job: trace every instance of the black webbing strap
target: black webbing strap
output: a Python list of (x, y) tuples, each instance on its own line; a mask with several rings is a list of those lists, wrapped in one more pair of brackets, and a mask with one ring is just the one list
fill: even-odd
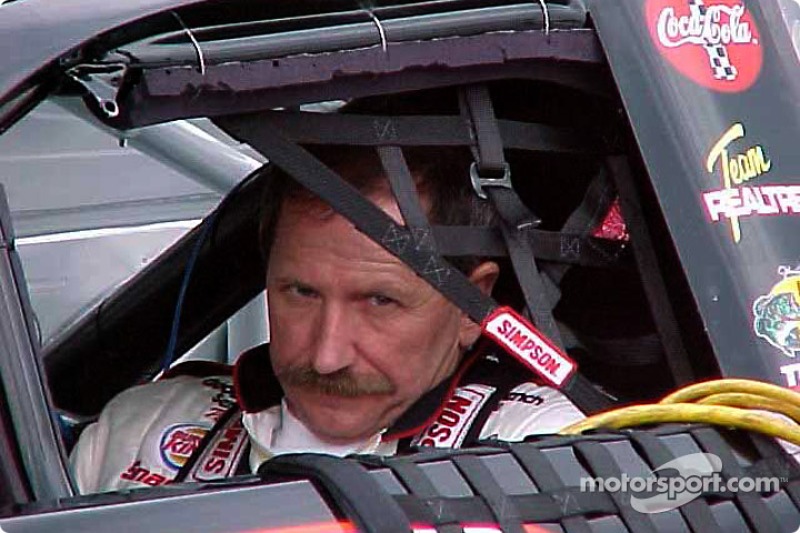
[(509, 167), (503, 152), (503, 147), (488, 88), (482, 85), (466, 86), (461, 93), (461, 103), (470, 122), (476, 139), (475, 162), (471, 171), (474, 184), (479, 183), (477, 193), (481, 195), (483, 185), (487, 186), (485, 193), (489, 197), (501, 219), (501, 227), (511, 261), (525, 299), (526, 305), (535, 325), (558, 347), (563, 349), (563, 343), (551, 310), (529, 241), (524, 235), (527, 228), (535, 228), (540, 222), (522, 202), (511, 186)]
[[(732, 452), (730, 447), (715, 428), (703, 427), (690, 428), (690, 433), (698, 443), (703, 451), (717, 455), (722, 460), (722, 477), (727, 480), (733, 478), (745, 479), (746, 473)], [(734, 496), (734, 500), (753, 528), (762, 531), (781, 531), (781, 527), (759, 493), (738, 491)]]
[[(384, 116), (303, 112), (265, 111), (255, 115), (259, 121), (270, 124), (282, 131), (287, 139), (302, 144), (325, 144), (363, 146), (470, 146), (474, 144), (469, 127), (459, 116)], [(498, 120), (499, 132), (505, 147), (536, 152), (563, 153), (598, 153), (598, 146), (602, 145), (584, 132), (556, 128), (547, 125), (505, 120)]]
[[(462, 256), (499, 257), (507, 256), (506, 246), (502, 239), (502, 235), (499, 228), (483, 226), (447, 226), (435, 225), (431, 227), (441, 256), (451, 256), (455, 257)], [(549, 253), (553, 251), (552, 245), (546, 244)]]
[(677, 321), (672, 308), (649, 233), (645, 223), (632, 175), (625, 157), (621, 156), (608, 157), (607, 163), (610, 173), (616, 184), (620, 200), (620, 206), (631, 236), (634, 255), (643, 279), (643, 286), (648, 299), (658, 332), (663, 341), (667, 362), (677, 385), (693, 382), (694, 374), (689, 363), (690, 359), (684, 345)]
[[(579, 206), (571, 213), (561, 229), (562, 233), (568, 234), (572, 233), (583, 237), (600, 223), (612, 204), (615, 194), (605, 169), (601, 169), (590, 183)], [(544, 265), (543, 270), (554, 283), (559, 284), (569, 268), (568, 264), (560, 263)], [(584, 243), (593, 249), (602, 242), (609, 242), (601, 239), (589, 239)], [(601, 246), (594, 250), (603, 254), (605, 251)], [(620, 250), (620, 243), (614, 243), (618, 254)], [(609, 255), (605, 260), (611, 260), (617, 256)]]
[[(716, 520), (706, 500), (702, 498), (698, 498), (682, 505), (678, 509), (691, 528), (694, 533), (724, 533)], [(669, 448), (661, 441), (657, 435), (647, 431), (634, 431), (629, 433), (632, 441), (638, 445), (638, 450), (644, 457), (652, 468), (656, 469), (676, 458)], [(668, 475), (662, 471), (657, 474), (661, 477)]]
[(319, 454), (289, 454), (275, 457), (266, 462), (259, 468), (258, 473), (262, 478), (272, 475), (309, 477), (318, 481), (347, 516), (354, 521), (360, 531), (368, 533), (410, 533), (412, 529), (408, 518), (393, 497), (389, 495), (361, 464), (354, 460)]
[(488, 89), (485, 85), (471, 85), (462, 88), (459, 95), (462, 111), (471, 126), (475, 141), (474, 147), (477, 169), (480, 176), (500, 178), (505, 173), (507, 166), (503, 150), (504, 146)]
[[(524, 235), (528, 238), (536, 258), (544, 262), (553, 262), (594, 267), (615, 267), (620, 265), (619, 257), (626, 245), (625, 243), (573, 233), (557, 232), (534, 229), (527, 229)], [(481, 226), (443, 226), (433, 225), (432, 230), (442, 256), (467, 256), (498, 257), (507, 256), (508, 252), (501, 232), (498, 228)]]
[[(588, 529), (564, 529), (568, 533), (588, 533), (592, 531), (584, 516), (608, 515), (617, 515), (618, 509), (607, 493), (581, 491), (580, 487), (567, 487), (555, 493), (523, 494), (506, 495), (506, 504), (513, 506), (519, 513), (518, 521), (526, 524), (555, 523), (567, 524), (582, 520), (587, 524)], [(477, 523), (492, 524), (497, 522), (494, 513), (481, 496), (456, 497), (440, 497), (427, 500), (423, 500), (411, 495), (396, 495), (396, 500), (414, 523), (430, 524), (440, 532), (450, 531), (459, 532), (463, 531), (462, 526), (450, 524), (473, 524)], [(569, 502), (568, 507), (563, 506), (563, 502)], [(510, 531), (507, 526), (502, 531)]]
[(585, 413), (592, 414), (606, 410), (614, 406), (611, 399), (607, 397), (599, 391), (585, 378), (580, 374), (576, 373), (572, 379), (560, 390), (571, 400)]
[[(564, 529), (570, 533), (574, 531), (592, 531), (584, 516), (590, 515), (617, 514), (617, 508), (610, 496), (601, 492), (592, 492), (582, 491), (580, 487), (568, 487), (552, 493), (547, 493), (516, 495), (509, 496), (510, 501), (514, 504), (519, 511), (521, 521), (525, 523), (561, 522), (562, 527), (566, 524), (572, 523), (578, 524), (581, 519), (588, 529), (578, 528)], [(568, 507), (563, 504), (569, 502)]]
[(766, 476), (789, 480), (785, 485), (786, 491), (796, 506), (800, 508), (800, 467), (794, 457), (778, 443), (776, 439), (762, 434), (750, 432), (748, 435), (757, 451), (762, 457), (761, 461), (766, 472), (758, 474), (750, 473), (750, 477)]
[(435, 238), (423, 209), (411, 174), (401, 149), (395, 146), (377, 147), (378, 153), (387, 176), (388, 176), (391, 188), (406, 225), (412, 232), (414, 242), (420, 247), (427, 250), (433, 254), (438, 254)]
[(469, 455), (454, 456), (452, 461), (471, 486), (476, 493), (482, 497), (489, 507), (502, 531), (510, 533), (524, 533), (519, 511), (512, 498), (504, 493), (488, 468), (479, 456)]
[(417, 190), (401, 149), (395, 146), (377, 147), (378, 153), (390, 182), (391, 188), (402, 214), (406, 226), (421, 228), (429, 227), (428, 221), (420, 202)]
[[(536, 326), (561, 349), (564, 347), (560, 332), (553, 316), (544, 283), (539, 273), (527, 233), (527, 229), (535, 227), (535, 222), (531, 217), (521, 218), (523, 211), (517, 205), (522, 203), (512, 190), (492, 187), (487, 190), (487, 194), (494, 204), (502, 220), (501, 229), (508, 249), (509, 255), (529, 312)], [(514, 216), (520, 217), (513, 220)]]
[(450, 508), (442, 504), (440, 500), (441, 496), (427, 476), (416, 463), (404, 457), (398, 457), (386, 461), (386, 465), (390, 467), (410, 492), (422, 501), (430, 523), (441, 533), (461, 533), (460, 519), (457, 514), (450, 512)]
[[(611, 453), (601, 443), (589, 441), (577, 442), (574, 446), (575, 451), (582, 456), (584, 463), (590, 467), (594, 476), (607, 479), (622, 479), (622, 472)], [(611, 496), (619, 508), (619, 512), (623, 521), (630, 530), (639, 533), (656, 533), (656, 528), (650, 515), (638, 512), (631, 507), (628, 494), (612, 491)]]
[[(457, 497), (440, 497), (429, 500), (422, 500), (412, 495), (396, 495), (395, 498), (399, 505), (408, 515), (413, 524), (434, 525), (438, 523), (444, 524), (435, 528), (441, 533), (460, 533), (464, 530), (460, 524), (489, 524), (494, 521), (494, 517), (485, 502), (477, 496)], [(452, 522), (459, 525), (449, 525)]]
[[(541, 450), (531, 444), (514, 444), (509, 446), (509, 450), (528, 475), (534, 481), (541, 492), (552, 494), (556, 498), (565, 515), (576, 514), (584, 509), (577, 508), (579, 502), (573, 498), (559, 498), (560, 492), (565, 486), (553, 467)], [(591, 533), (592, 530), (585, 516), (567, 516), (560, 523), (566, 533)], [(616, 506), (608, 513), (616, 513)]]

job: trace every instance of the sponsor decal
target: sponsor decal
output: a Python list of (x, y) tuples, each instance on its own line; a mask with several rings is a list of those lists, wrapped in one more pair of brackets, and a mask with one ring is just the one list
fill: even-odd
[(457, 388), (452, 396), (445, 405), (435, 422), (415, 438), (413, 444), (420, 446), (443, 447), (460, 447), (464, 440), (475, 418), (482, 407), (496, 389), (490, 386), (478, 384), (471, 385)]
[(494, 311), (484, 322), (483, 331), (511, 354), (549, 383), (557, 388), (563, 385), (577, 368), (577, 364), (557, 348), (542, 334), (537, 330), (526, 320), (510, 308), (502, 307)]
[(159, 448), (162, 461), (170, 469), (177, 471), (182, 467), (199, 447), (209, 428), (193, 424), (175, 424), (167, 428), (162, 435)]
[(129, 468), (120, 474), (120, 479), (143, 484), (150, 486), (156, 486), (163, 485), (169, 482), (170, 479), (160, 474), (152, 472), (148, 469), (141, 466), (141, 461), (137, 460), (128, 467)]
[(796, 363), (792, 364), (786, 365), (780, 367), (780, 372), (783, 376), (786, 382), (786, 386), (796, 390), (800, 390), (800, 363)]
[(233, 418), (222, 428), (216, 434), (199, 459), (191, 477), (198, 481), (209, 481), (229, 476), (233, 472), (243, 451), (248, 435), (242, 423), (242, 418), (240, 414)]
[(218, 392), (211, 398), (212, 406), (202, 415), (213, 422), (217, 422), (225, 413), (229, 409), (235, 404), (235, 393), (234, 386), (230, 383), (222, 379), (215, 377), (207, 378), (202, 382), (204, 386), (208, 387)]
[(773, 184), (754, 182), (770, 172), (773, 165), (765, 148), (760, 145), (749, 145), (743, 142), (745, 131), (743, 124), (737, 122), (727, 130), (711, 148), (706, 159), (706, 169), (709, 174), (718, 176), (722, 188), (710, 190), (703, 193), (703, 199), (706, 211), (712, 222), (724, 222), (729, 224), (734, 242), (738, 243), (742, 240), (741, 219), (756, 216), (776, 216), (795, 215), (800, 213), (800, 185)]
[(661, 55), (679, 72), (700, 85), (720, 92), (739, 92), (750, 88), (758, 77), (762, 66), (763, 58), (759, 32), (752, 15), (743, 0), (648, 0), (645, 10), (646, 23), (655, 46)]
[(544, 403), (544, 399), (542, 396), (535, 394), (531, 394), (523, 392), (511, 391), (504, 400), (505, 401), (523, 403), (538, 406)]
[[(774, 285), (768, 294), (758, 297), (753, 304), (754, 328), (756, 335), (781, 351), (786, 356), (794, 358), (800, 353), (800, 270), (782, 266), (777, 270), (783, 279)], [(796, 381), (796, 374), (791, 374), (791, 379)]]
[(740, 218), (754, 216), (797, 215), (800, 211), (800, 185), (762, 185), (760, 186), (745, 186), (705, 192), (703, 196), (707, 209), (712, 221), (716, 222), (725, 219), (730, 223), (734, 241), (738, 243), (741, 239)]

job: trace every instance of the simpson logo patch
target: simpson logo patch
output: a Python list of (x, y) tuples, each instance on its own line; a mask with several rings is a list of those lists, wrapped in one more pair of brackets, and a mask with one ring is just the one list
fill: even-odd
[(648, 0), (645, 12), (647, 25), (654, 44), (661, 55), (676, 69), (684, 75), (702, 86), (722, 92), (738, 92), (746, 90), (756, 81), (762, 67), (763, 57), (759, 33), (754, 20), (743, 0)]
[(496, 389), (490, 386), (475, 384), (458, 388), (447, 403), (434, 423), (430, 426), (414, 440), (413, 444), (420, 446), (443, 447), (457, 447), (461, 446), (471, 425), (481, 408)]
[(493, 312), (486, 320), (483, 327), (485, 333), (532, 370), (556, 388), (562, 386), (577, 368), (576, 363), (550, 343), (547, 339), (523, 318), (509, 308), (503, 307)]
[(198, 481), (209, 481), (230, 476), (238, 463), (247, 441), (248, 435), (242, 423), (242, 417), (239, 413), (227, 422), (214, 436), (200, 457), (191, 473), (191, 478)]
[(191, 424), (177, 424), (168, 427), (162, 435), (159, 447), (162, 461), (169, 468), (176, 471), (180, 469), (197, 449), (208, 431), (207, 427)]

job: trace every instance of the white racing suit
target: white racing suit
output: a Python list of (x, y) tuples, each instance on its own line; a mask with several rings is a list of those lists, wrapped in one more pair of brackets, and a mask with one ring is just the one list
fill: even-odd
[(206, 481), (255, 471), (264, 460), (279, 453), (316, 451), (342, 456), (353, 453), (393, 454), (415, 446), (460, 447), (486, 439), (519, 441), (530, 435), (553, 433), (584, 416), (565, 396), (555, 389), (537, 384), (522, 368), (488, 354), (467, 357), (459, 372), (422, 397), (387, 430), (364, 442), (335, 447), (322, 443), (288, 412), (270, 365), (266, 344), (242, 355), (234, 368), (208, 363), (187, 363), (165, 379), (124, 391), (108, 404), (96, 422), (85, 429), (69, 459), (80, 492), (87, 493), (166, 484), (175, 481)]

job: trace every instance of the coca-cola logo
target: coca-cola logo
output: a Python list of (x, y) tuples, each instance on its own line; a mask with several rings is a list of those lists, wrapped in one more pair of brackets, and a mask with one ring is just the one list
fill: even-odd
[(721, 92), (740, 92), (751, 87), (759, 75), (763, 60), (759, 33), (752, 15), (742, 0), (648, 0), (645, 12), (649, 31), (656, 48), (679, 72), (701, 85)]

